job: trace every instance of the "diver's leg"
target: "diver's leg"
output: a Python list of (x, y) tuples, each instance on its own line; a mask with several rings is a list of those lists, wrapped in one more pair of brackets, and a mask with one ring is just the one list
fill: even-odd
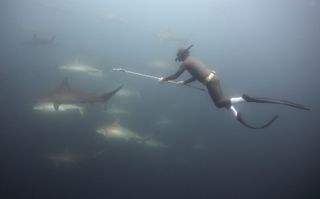
[(246, 102), (263, 103), (268, 103), (275, 104), (284, 105), (300, 109), (306, 110), (310, 110), (309, 108), (303, 105), (292, 102), (286, 100), (282, 100), (270, 98), (254, 97), (249, 96), (245, 94), (244, 93), (242, 97), (236, 97), (230, 98), (230, 100), (231, 104), (235, 104), (241, 102)]
[(236, 119), (243, 125), (249, 128), (256, 129), (260, 129), (265, 128), (273, 123), (278, 117), (278, 115), (276, 115), (270, 120), (264, 124), (260, 126), (256, 126), (250, 125), (246, 122), (243, 119), (240, 113), (238, 113), (238, 112), (233, 105), (235, 103), (244, 102), (245, 100), (244, 98), (240, 97), (232, 98), (228, 99), (224, 99), (222, 91), (220, 85), (219, 80), (216, 80), (212, 81), (207, 84), (207, 88), (212, 100), (218, 108), (223, 108), (223, 107), (228, 109), (231, 110)]
[(243, 125), (249, 128), (256, 129), (260, 129), (265, 128), (272, 124), (278, 117), (278, 115), (274, 115), (272, 119), (267, 122), (263, 125), (259, 126), (253, 126), (244, 121), (240, 113), (237, 112), (237, 111), (232, 105), (236, 103), (243, 102), (247, 102), (264, 103), (268, 103), (275, 104), (284, 105), (300, 109), (306, 110), (310, 110), (309, 108), (303, 105), (288, 101), (284, 100), (275, 99), (269, 98), (260, 98), (262, 97), (256, 98), (252, 97), (245, 94), (244, 93), (242, 97), (238, 97), (230, 98), (230, 100), (231, 104), (230, 109), (233, 113), (237, 120)]
[(217, 108), (227, 108), (229, 109), (231, 105), (231, 101), (228, 99), (224, 99), (223, 93), (221, 89), (219, 80), (214, 80), (210, 82), (207, 85), (208, 92), (212, 100)]

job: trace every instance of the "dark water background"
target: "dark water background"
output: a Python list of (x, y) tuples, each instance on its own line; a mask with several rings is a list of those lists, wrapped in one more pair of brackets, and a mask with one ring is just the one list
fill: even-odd
[[(320, 139), (319, 122), (320, 8), (320, 0), (248, 0), (238, 1), (206, 0), (168, 1), (127, 0), (107, 1), (63, 0), (55, 1), (43, 0), (2, 0), (0, 4), (0, 122), (0, 198), (7, 198), (313, 198), (319, 198)], [(197, 56), (218, 72), (226, 96), (238, 96), (243, 93), (287, 99), (305, 104), (313, 109), (308, 112), (277, 106), (246, 104), (236, 106), (253, 122), (260, 123), (275, 113), (279, 113), (280, 117), (272, 126), (264, 130), (254, 131), (241, 126), (228, 110), (219, 110), (214, 107), (206, 93), (190, 89), (167, 84), (160, 85), (152, 80), (112, 72), (111, 68), (121, 66), (137, 71), (159, 76), (173, 73), (179, 65), (173, 61), (177, 47), (193, 44), (192, 55)], [(113, 98), (109, 104), (123, 107), (131, 113), (130, 117), (120, 118), (122, 124), (144, 135), (154, 134), (169, 147), (164, 149), (148, 148), (133, 142), (117, 142), (107, 141), (96, 133), (95, 129), (100, 125), (112, 122), (116, 119), (95, 109), (82, 118), (78, 114), (46, 115), (36, 113), (31, 109), (36, 98), (56, 86), (64, 76), (69, 76), (71, 86), (79, 89), (100, 93), (110, 90), (121, 84), (140, 93), (141, 97)], [(57, 71), (56, 66), (72, 62), (75, 57), (86, 63), (98, 66), (103, 69), (106, 76), (100, 79)], [(76, 163), (56, 165), (48, 159), (48, 155), (63, 151), (67, 146), (81, 157)], [(56, 35), (56, 45), (43, 47), (25, 46), (23, 42), (31, 40), (33, 33), (48, 37)], [(172, 31), (188, 42), (163, 41), (157, 36), (158, 32), (167, 30)], [(162, 114), (174, 120), (173, 125), (158, 127), (154, 122)], [(170, 66), (161, 70), (150, 67), (148, 63), (161, 59)]]

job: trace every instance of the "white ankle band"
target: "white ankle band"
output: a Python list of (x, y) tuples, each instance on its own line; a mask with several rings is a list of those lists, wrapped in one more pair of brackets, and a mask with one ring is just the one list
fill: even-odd
[(232, 111), (235, 117), (237, 117), (237, 113), (238, 115), (236, 108), (235, 110), (234, 106), (231, 106), (230, 108)]
[(245, 102), (245, 100), (241, 97), (233, 97), (235, 98), (230, 98), (231, 104), (233, 104), (241, 102)]

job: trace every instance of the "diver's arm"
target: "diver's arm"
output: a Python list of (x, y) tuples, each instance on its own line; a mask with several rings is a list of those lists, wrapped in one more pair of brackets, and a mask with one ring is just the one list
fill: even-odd
[(192, 76), (192, 77), (184, 81), (183, 80), (183, 84), (187, 84), (192, 82), (196, 80), (196, 78)]
[(163, 81), (173, 80), (178, 78), (185, 70), (185, 66), (184, 68), (183, 63), (179, 68), (177, 72), (174, 74), (163, 78)]

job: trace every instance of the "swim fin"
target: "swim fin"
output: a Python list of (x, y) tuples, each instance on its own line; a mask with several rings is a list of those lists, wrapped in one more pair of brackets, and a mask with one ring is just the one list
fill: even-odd
[(311, 110), (309, 108), (303, 105), (292, 102), (286, 100), (282, 100), (269, 98), (260, 98), (262, 97), (256, 98), (252, 97), (245, 94), (244, 93), (242, 97), (245, 101), (249, 102), (262, 103), (266, 103), (277, 104), (284, 105), (292, 107), (299, 109), (307, 110)]
[(273, 123), (279, 116), (276, 113), (275, 117), (274, 115), (272, 119), (263, 125), (259, 126), (254, 126), (250, 125), (244, 121), (240, 113), (238, 113), (236, 118), (237, 118), (238, 121), (243, 125), (249, 128), (254, 129), (262, 129), (267, 127)]

